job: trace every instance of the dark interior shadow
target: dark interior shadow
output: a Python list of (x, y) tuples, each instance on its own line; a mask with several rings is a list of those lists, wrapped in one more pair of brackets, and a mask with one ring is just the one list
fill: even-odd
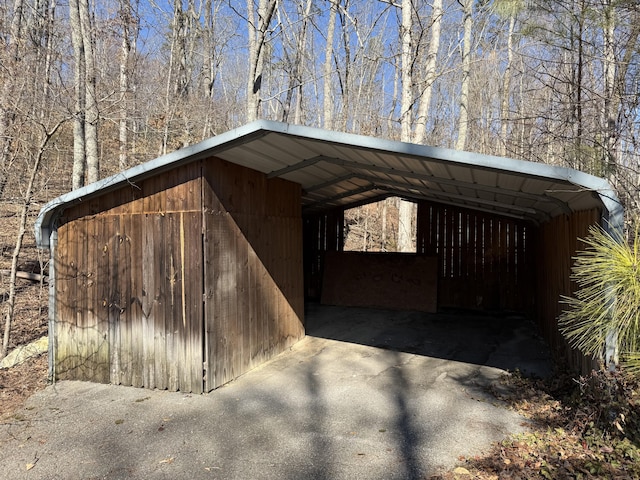
[(433, 314), (424, 312), (385, 310), (355, 307), (330, 306), (307, 302), (305, 310), (305, 326), (307, 335), (443, 359), (493, 367), (509, 371), (517, 370), (526, 376), (545, 377), (551, 374), (552, 364), (549, 347), (538, 333), (535, 325), (522, 314), (491, 314), (467, 311), (451, 311)]

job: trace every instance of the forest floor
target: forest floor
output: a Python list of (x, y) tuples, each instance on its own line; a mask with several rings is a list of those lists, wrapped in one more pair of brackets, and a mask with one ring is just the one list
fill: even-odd
[[(10, 335), (9, 352), (21, 345), (25, 345), (47, 334), (48, 324), (47, 315), (48, 285), (27, 280), (17, 279), (16, 292), (17, 290), (13, 324)], [(7, 369), (0, 369), (0, 421), (4, 420), (22, 407), (26, 399), (34, 393), (47, 385), (48, 362), (46, 354), (29, 359), (23, 363)], [(21, 257), (29, 260), (19, 262), (19, 270), (34, 273), (40, 273), (40, 264), (35, 246), (28, 243)], [(9, 284), (8, 275), (2, 274), (0, 281), (0, 304), (3, 313), (2, 331), (4, 331), (4, 316), (6, 304), (8, 298)], [(11, 258), (14, 246), (3, 242), (0, 260), (0, 270), (9, 270), (11, 266)], [(15, 232), (14, 228), (10, 230), (2, 229), (3, 234), (8, 231)]]
[[(640, 479), (640, 387), (639, 382), (619, 373), (597, 372), (586, 378), (576, 378), (567, 374), (557, 374), (548, 380), (527, 379), (516, 373), (504, 376), (502, 388), (492, 393), (515, 410), (531, 419), (533, 428), (530, 432), (510, 437), (495, 445), (484, 455), (472, 458), (459, 458), (459, 467), (430, 479), (435, 480), (579, 479)], [(48, 284), (18, 279), (14, 319), (9, 350), (37, 339), (47, 334)], [(41, 355), (9, 369), (0, 370), (0, 422), (4, 422), (16, 415), (30, 396), (47, 385), (47, 355)], [(10, 269), (17, 227), (15, 214), (5, 212), (0, 218), (0, 270)], [(28, 231), (18, 270), (34, 273), (46, 272), (46, 254), (35, 249), (32, 233)], [(9, 288), (7, 274), (0, 277), (0, 304), (5, 307)]]

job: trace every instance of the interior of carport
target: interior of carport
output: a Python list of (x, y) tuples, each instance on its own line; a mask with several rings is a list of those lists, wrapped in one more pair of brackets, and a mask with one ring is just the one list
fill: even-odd
[[(302, 185), (305, 301), (334, 305), (414, 310), (433, 313), (451, 311), (478, 312), (477, 322), (487, 321), (486, 313), (519, 313), (509, 318), (533, 320), (554, 354), (578, 368), (588, 368), (591, 360), (568, 350), (557, 329), (557, 317), (561, 310), (560, 296), (573, 293), (570, 277), (571, 260), (591, 225), (618, 221), (619, 206), (605, 181), (570, 169), (478, 154), (383, 140), (379, 139), (266, 122), (269, 127), (258, 135), (244, 137), (231, 148), (216, 154), (220, 158), (264, 172), (268, 178), (282, 178)], [(410, 254), (367, 253), (344, 252), (344, 211), (348, 208), (382, 200), (392, 195), (417, 202), (417, 252)]]

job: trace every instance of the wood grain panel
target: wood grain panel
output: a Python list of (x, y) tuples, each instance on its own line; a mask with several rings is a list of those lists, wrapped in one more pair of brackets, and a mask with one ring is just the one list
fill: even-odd
[(525, 271), (530, 258), (534, 257), (534, 251), (526, 251), (526, 243), (523, 239), (535, 230), (534, 226), (514, 219), (428, 202), (420, 202), (418, 206), (417, 229), (419, 253), (438, 256), (438, 277), (439, 293), (438, 303), (440, 307), (456, 307), (491, 310), (507, 310), (530, 311), (533, 307), (533, 277)]
[(327, 252), (325, 259), (325, 268), (322, 303), (334, 305), (372, 307), (433, 312), (437, 312), (437, 258), (420, 255), (384, 253), (344, 252)]
[(539, 232), (538, 248), (537, 281), (538, 300), (537, 305), (537, 316), (539, 327), (545, 338), (549, 343), (556, 358), (567, 361), (571, 367), (582, 373), (588, 373), (594, 366), (593, 360), (570, 348), (558, 330), (557, 325), (557, 318), (561, 314), (563, 306), (560, 302), (561, 296), (570, 296), (576, 290), (576, 286), (571, 280), (571, 269), (576, 252), (584, 248), (584, 244), (580, 239), (585, 238), (591, 225), (599, 224), (602, 213), (598, 210), (588, 210), (566, 215), (558, 216), (542, 226)]
[(204, 267), (206, 351), (206, 388), (209, 390), (220, 386), (279, 353), (303, 336), (302, 234), (300, 212), (300, 185), (276, 179), (269, 180), (261, 173), (216, 159), (204, 162)]

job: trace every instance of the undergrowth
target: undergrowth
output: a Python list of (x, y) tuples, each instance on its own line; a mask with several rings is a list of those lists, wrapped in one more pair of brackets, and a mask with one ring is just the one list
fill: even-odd
[(640, 380), (621, 371), (612, 372), (601, 370), (576, 379), (567, 374), (557, 375), (548, 380), (527, 379), (516, 373), (505, 376), (493, 393), (512, 408), (531, 420), (531, 429), (495, 445), (486, 456), (470, 458), (461, 458), (459, 467), (448, 473), (432, 477), (433, 480), (458, 480), (474, 478), (483, 480), (532, 479), (630, 479), (640, 479)]

